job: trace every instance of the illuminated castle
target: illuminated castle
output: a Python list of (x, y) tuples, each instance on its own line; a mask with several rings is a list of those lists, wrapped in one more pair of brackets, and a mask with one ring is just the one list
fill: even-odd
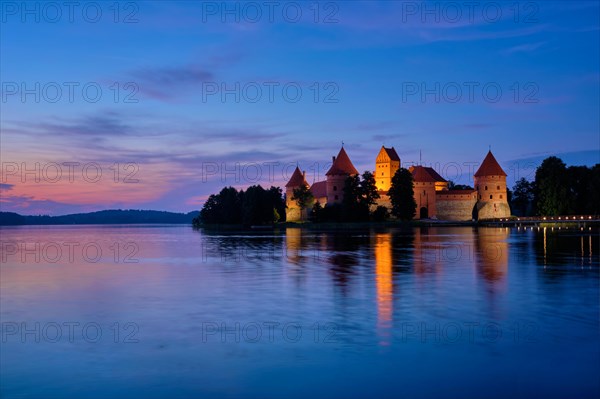
[[(413, 189), (417, 208), (415, 219), (435, 219), (453, 221), (469, 221), (475, 219), (501, 218), (510, 216), (510, 210), (507, 199), (506, 175), (490, 150), (474, 175), (475, 190), (449, 190), (447, 181), (432, 168), (419, 165), (410, 167), (409, 171), (413, 174)], [(316, 201), (323, 206), (342, 202), (344, 184), (347, 177), (359, 174), (342, 146), (337, 157), (332, 157), (332, 164), (326, 174), (326, 180), (313, 183), (311, 187), (306, 181), (305, 174), (297, 166), (286, 186), (287, 221), (306, 220), (310, 209), (305, 209), (303, 216), (296, 202), (292, 200), (294, 190), (304, 185), (309, 188)], [(387, 148), (382, 146), (376, 158), (374, 174), (380, 197), (378, 204), (390, 208), (391, 204), (387, 193), (390, 189), (393, 176), (401, 166), (400, 158), (394, 148)]]

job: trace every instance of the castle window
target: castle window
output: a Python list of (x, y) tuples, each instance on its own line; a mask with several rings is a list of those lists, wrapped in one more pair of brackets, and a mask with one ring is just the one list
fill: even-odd
[(336, 200), (338, 200), (338, 195), (335, 195), (334, 198)]
[(381, 175), (383, 176), (384, 174), (382, 171)]
[(493, 195), (490, 195), (490, 199), (493, 199)]
[(500, 199), (504, 198), (503, 197), (503, 195), (500, 195)]
[(333, 191), (337, 191), (337, 186), (333, 186)]
[(485, 186), (485, 190), (488, 190), (488, 186)]
[(497, 186), (497, 190), (500, 190), (500, 186)]
[(383, 180), (382, 182), (381, 180), (381, 184), (384, 184)]
[(426, 195), (426, 191), (424, 189), (423, 194), (424, 195)]

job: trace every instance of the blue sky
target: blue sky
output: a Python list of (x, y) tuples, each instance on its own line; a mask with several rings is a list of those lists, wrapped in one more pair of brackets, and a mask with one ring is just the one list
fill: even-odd
[[(395, 147), (405, 165), (420, 161), (434, 166), (444, 177), (468, 184), (474, 166), (481, 161), (490, 147), (509, 175), (509, 185), (517, 177), (532, 177), (537, 163), (547, 155), (559, 155), (572, 165), (599, 163), (600, 16), (598, 1), (480, 2), (474, 8), (467, 2), (346, 1), (342, 2), (191, 2), (144, 1), (136, 2), (82, 2), (71, 11), (61, 2), (2, 2), (0, 45), (1, 100), (2, 210), (31, 214), (59, 214), (117, 207), (181, 211), (198, 210), (208, 195), (227, 185), (242, 187), (255, 183), (282, 185), (297, 163), (316, 181), (343, 142), (357, 170), (373, 169), (375, 157), (382, 144)], [(89, 165), (102, 172), (102, 178), (83, 178)], [(66, 163), (77, 162), (70, 181)], [(60, 178), (52, 171), (61, 164)]]

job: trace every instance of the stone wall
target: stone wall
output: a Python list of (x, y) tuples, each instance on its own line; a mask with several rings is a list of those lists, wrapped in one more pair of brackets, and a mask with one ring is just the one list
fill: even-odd
[(436, 197), (436, 192), (434, 182), (414, 182), (413, 188), (415, 201), (417, 205), (415, 219), (420, 219), (420, 212), (421, 208), (427, 208), (427, 218), (434, 218), (437, 216)]
[(326, 185), (327, 189), (327, 204), (342, 203), (343, 199), (343, 189), (348, 175), (332, 175), (327, 177), (327, 181)]
[(473, 211), (477, 202), (477, 191), (466, 191), (465, 193), (445, 193), (442, 191), (437, 192), (436, 199), (437, 219), (452, 221), (471, 221), (473, 218)]
[(475, 187), (478, 192), (478, 203), (477, 207), (478, 211), (478, 219), (484, 219), (508, 217), (511, 215), (510, 208), (507, 201), (507, 195), (506, 176), (482, 176), (474, 178)]
[(487, 202), (479, 202), (477, 206), (478, 214), (478, 219), (481, 220), (496, 218), (500, 218), (509, 217), (511, 214), (509, 206), (507, 203)]

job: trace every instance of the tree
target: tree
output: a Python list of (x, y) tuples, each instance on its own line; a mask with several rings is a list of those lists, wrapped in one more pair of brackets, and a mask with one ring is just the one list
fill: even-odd
[(570, 166), (567, 168), (568, 192), (568, 214), (581, 214), (588, 213), (587, 204), (590, 193), (588, 190), (592, 176), (592, 170), (586, 166)]
[(286, 206), (285, 201), (282, 190), (280, 187), (271, 186), (266, 193), (269, 206), (273, 208), (273, 222), (285, 221), (285, 212)]
[(389, 217), (389, 212), (386, 206), (378, 206), (375, 210), (372, 215), (372, 219), (375, 221), (380, 222), (386, 221)]
[(265, 191), (261, 186), (258, 185), (249, 187), (243, 194), (242, 209), (242, 221), (245, 226), (259, 225), (273, 218), (273, 214), (272, 207), (265, 203)]
[(584, 213), (588, 214), (599, 215), (600, 213), (600, 164), (596, 164), (595, 166), (591, 168), (591, 176), (587, 190), (589, 194), (588, 199)]
[(456, 184), (451, 180), (449, 180), (448, 183), (448, 189), (451, 190), (474, 190), (474, 188), (468, 185)]
[(369, 210), (371, 206), (376, 204), (380, 196), (378, 191), (374, 174), (368, 171), (365, 171), (362, 176), (361, 187), (361, 201)]
[(392, 179), (391, 187), (388, 193), (392, 204), (392, 214), (401, 220), (405, 221), (412, 220), (416, 213), (416, 202), (414, 198), (413, 181), (412, 173), (404, 168), (399, 168), (396, 172)]
[(534, 183), (529, 181), (524, 178), (522, 178), (517, 181), (513, 187), (513, 195), (511, 203), (511, 208), (516, 215), (523, 216), (529, 216), (532, 212), (532, 208), (534, 197)]
[(311, 211), (311, 219), (316, 223), (322, 222), (324, 218), (324, 209), (318, 201), (314, 203), (314, 204)]
[(199, 224), (237, 224), (241, 223), (241, 194), (234, 187), (224, 187), (219, 194), (214, 195), (210, 195), (199, 214), (198, 220)]
[(247, 226), (276, 223), (281, 219), (281, 215), (285, 215), (285, 202), (283, 198), (281, 188), (277, 187), (272, 187), (267, 190), (263, 189), (260, 185), (250, 187), (245, 191), (238, 191), (232, 187), (224, 187), (219, 194), (214, 195), (210, 195), (199, 214), (198, 218), (194, 218), (194, 226), (198, 227), (203, 224), (223, 224), (236, 225), (243, 224)]
[(242, 221), (242, 203), (243, 191), (238, 192), (234, 187), (224, 187), (219, 194), (219, 215), (217, 221), (214, 223), (231, 224), (240, 224)]
[(365, 171), (362, 176), (356, 175), (349, 176), (346, 180), (343, 189), (344, 195), (342, 203), (342, 212), (343, 220), (353, 222), (368, 221), (371, 214), (370, 210), (372, 205), (375, 205), (380, 197), (378, 192), (374, 175), (370, 171)]
[(568, 210), (568, 205), (569, 197), (566, 165), (561, 159), (552, 156), (545, 159), (536, 171), (535, 178), (535, 206), (539, 215), (546, 216), (554, 216), (566, 214)]
[(344, 196), (342, 202), (342, 220), (348, 222), (352, 222), (363, 221), (368, 218), (368, 209), (365, 211), (361, 202), (362, 192), (360, 179), (360, 175), (351, 175), (346, 178), (343, 189)]
[(309, 207), (311, 207), (314, 201), (314, 197), (312, 193), (306, 185), (303, 185), (298, 188), (293, 190), (292, 200), (296, 202), (296, 203), (300, 209), (301, 213), (301, 221), (303, 218), (304, 210)]

